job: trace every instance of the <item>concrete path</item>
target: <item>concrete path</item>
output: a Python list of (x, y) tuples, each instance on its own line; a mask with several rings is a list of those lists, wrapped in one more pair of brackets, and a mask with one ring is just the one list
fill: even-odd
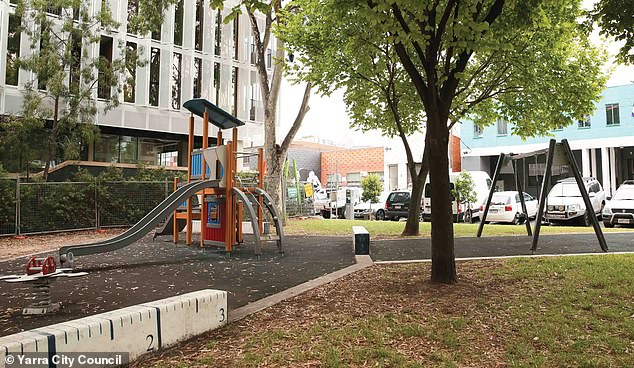
[[(484, 237), (480, 238), (472, 237), (455, 238), (455, 254), (457, 258), (488, 257), (525, 255), (531, 255), (532, 238), (525, 236), (505, 236), (501, 237)], [(372, 259), (376, 262), (383, 261), (422, 260), (431, 258), (431, 239), (417, 239), (371, 240), (370, 250)], [(541, 235), (539, 239), (538, 248), (535, 254), (565, 254), (602, 253), (595, 233), (582, 234)], [(634, 252), (634, 233), (604, 233), (610, 252)]]

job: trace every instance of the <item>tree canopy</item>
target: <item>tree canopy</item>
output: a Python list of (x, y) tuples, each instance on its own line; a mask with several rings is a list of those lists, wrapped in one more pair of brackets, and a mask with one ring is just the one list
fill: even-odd
[(590, 14), (592, 18), (599, 26), (602, 34), (614, 37), (614, 39), (623, 43), (617, 55), (617, 60), (623, 63), (634, 64), (634, 0), (600, 0), (595, 5)]
[[(430, 154), (430, 179), (432, 183), (432, 280), (450, 282), (456, 281), (453, 248), (447, 154), (449, 128), (464, 118), (472, 119), (479, 125), (491, 124), (500, 117), (514, 122), (513, 134), (523, 137), (549, 134), (552, 129), (569, 124), (592, 112), (605, 83), (601, 70), (603, 59), (589, 40), (587, 31), (578, 21), (581, 17), (580, 0), (424, 0), (369, 0), (365, 2), (350, 0), (295, 0), (289, 4), (302, 10), (288, 15), (295, 19), (292, 31), (297, 34), (306, 33), (307, 37), (288, 37), (286, 41), (308, 50), (313, 41), (310, 35), (332, 35), (338, 46), (319, 50), (323, 55), (308, 54), (307, 59), (318, 57), (331, 58), (331, 68), (340, 68), (342, 64), (360, 69), (358, 57), (345, 64), (340, 59), (349, 50), (365, 50), (377, 46), (373, 41), (380, 37), (383, 45), (392, 46), (409, 78), (411, 94), (416, 93), (422, 104), (427, 121), (425, 142)], [(312, 71), (318, 78), (330, 76), (324, 70), (316, 69), (304, 73), (310, 80)], [(356, 32), (347, 32), (351, 24), (355, 24)], [(376, 64), (379, 54), (369, 62)], [(342, 82), (332, 77), (334, 85)]]

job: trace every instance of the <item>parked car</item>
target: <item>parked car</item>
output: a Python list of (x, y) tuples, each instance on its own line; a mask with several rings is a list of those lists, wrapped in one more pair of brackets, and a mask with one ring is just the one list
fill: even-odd
[[(423, 193), (423, 201), (424, 207), (422, 211), (422, 221), (431, 221), (431, 183), (427, 182), (425, 185)], [(450, 180), (450, 190), (452, 193), (452, 207), (453, 221), (456, 222), (460, 221), (463, 217), (463, 206), (459, 205), (456, 199), (453, 195), (454, 186), (454, 182)]]
[(359, 204), (355, 205), (354, 210), (354, 219), (370, 219), (371, 216), (376, 216), (377, 212), (380, 211), (382, 212), (382, 216), (381, 220), (385, 219), (384, 218), (384, 208), (381, 208), (383, 204), (384, 204), (386, 200), (387, 194), (382, 194), (378, 197), (379, 201), (371, 204), (369, 201), (359, 203)]
[(618, 188), (613, 197), (609, 198), (603, 210), (602, 215), (603, 222), (605, 227), (610, 228), (614, 227), (617, 224), (634, 224), (634, 180), (627, 180)]
[(569, 178), (558, 181), (548, 194), (546, 202), (546, 210), (543, 217), (551, 223), (567, 223), (576, 221), (582, 225), (587, 226), (591, 225), (591, 215), (601, 215), (606, 201), (606, 195), (600, 183), (595, 178), (587, 177), (582, 179), (592, 204), (592, 210), (587, 211), (578, 186), (574, 178)]
[[(481, 209), (486, 202), (492, 185), (492, 181), (487, 172), (481, 171), (468, 171), (472, 178), (474, 185), (474, 189), (476, 196), (476, 202), (471, 203), (469, 207), (465, 204), (458, 204), (456, 200), (452, 205), (453, 217), (454, 221), (459, 221), (472, 222), (477, 218), (481, 218), (482, 211)], [(424, 211), (423, 216), (425, 221), (431, 220), (431, 187), (429, 182), (426, 182), (423, 194)], [(454, 188), (454, 184), (460, 172), (450, 173), (450, 184), (452, 191)]]
[[(397, 221), (401, 218), (407, 218), (410, 204), (411, 193), (408, 191), (401, 190), (399, 191), (393, 191), (388, 195), (383, 209), (376, 210), (376, 220), (390, 220)], [(421, 214), (419, 219), (422, 221), (422, 202), (421, 205)]]
[[(526, 217), (523, 213), (521, 205), (519, 193), (516, 191), (504, 191), (494, 193), (490, 205), (486, 220), (488, 222), (501, 222), (512, 223), (516, 225), (522, 224), (526, 221)], [(538, 202), (536, 198), (527, 193), (523, 193), (525, 204), (529, 219), (535, 218), (537, 211), (537, 204)]]

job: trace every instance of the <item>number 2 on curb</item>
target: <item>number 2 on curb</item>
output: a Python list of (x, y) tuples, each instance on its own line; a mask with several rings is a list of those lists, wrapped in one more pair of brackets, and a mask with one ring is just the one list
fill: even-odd
[(146, 341), (149, 340), (149, 344), (147, 350), (145, 351), (149, 352), (154, 351), (153, 342), (154, 338), (152, 334), (148, 334), (146, 338)]

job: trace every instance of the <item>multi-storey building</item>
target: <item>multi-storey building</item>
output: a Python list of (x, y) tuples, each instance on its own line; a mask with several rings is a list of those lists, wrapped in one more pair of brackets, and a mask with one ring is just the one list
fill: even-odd
[[(186, 100), (199, 97), (206, 98), (245, 122), (245, 126), (239, 128), (239, 149), (263, 145), (263, 128), (264, 112), (255, 62), (254, 44), (249, 17), (245, 13), (225, 24), (222, 19), (237, 2), (229, 0), (222, 12), (210, 9), (209, 0), (181, 0), (167, 9), (161, 29), (144, 35), (134, 34), (128, 27), (129, 16), (137, 10), (138, 0), (106, 0), (119, 27), (115, 32), (102, 32), (100, 43), (90, 46), (91, 57), (100, 56), (113, 60), (120, 57), (119, 43), (138, 50), (145, 65), (126, 71), (135, 83), (126, 86), (120, 96), (120, 105), (106, 114), (100, 113), (94, 119), (101, 130), (100, 142), (84, 147), (82, 160), (121, 163), (144, 163), (169, 166), (186, 166), (188, 115), (181, 107)], [(11, 61), (18, 57), (26, 57), (32, 52), (27, 35), (19, 33), (18, 26), (23, 21), (16, 16), (14, 0), (1, 0), (0, 5), (0, 70), (4, 71), (0, 76), (0, 115), (18, 114), (21, 110), (23, 86), (35, 78), (34, 74), (22, 69), (18, 71), (11, 67)], [(272, 37), (265, 56), (267, 69), (271, 73), (276, 44), (276, 39)], [(84, 0), (93, 13), (102, 4), (102, 0)], [(202, 127), (199, 122), (195, 128), (199, 147), (201, 143)], [(94, 93), (96, 98), (107, 92), (97, 88)], [(215, 127), (208, 134), (215, 136)], [(260, 27), (265, 25), (262, 17)]]
[[(560, 128), (552, 131), (552, 137), (537, 137), (523, 141), (518, 137), (511, 134), (513, 126), (511, 122), (501, 119), (491, 126), (482, 128), (470, 121), (464, 121), (462, 129), (463, 168), (467, 170), (484, 170), (492, 174), (500, 153), (526, 153), (546, 148), (550, 139), (567, 139), (583, 175), (595, 177), (601, 182), (607, 193), (614, 193), (619, 184), (628, 179), (634, 179), (634, 83), (606, 88), (601, 99), (595, 105), (595, 110), (593, 114), (569, 126)], [(533, 194), (537, 194), (540, 178), (543, 174), (545, 154), (519, 161), (520, 170), (523, 174), (524, 188)], [(500, 190), (515, 188), (511, 167), (505, 167), (502, 172), (501, 180), (496, 184)], [(560, 176), (571, 176), (566, 167), (557, 167), (554, 174), (556, 179)]]

